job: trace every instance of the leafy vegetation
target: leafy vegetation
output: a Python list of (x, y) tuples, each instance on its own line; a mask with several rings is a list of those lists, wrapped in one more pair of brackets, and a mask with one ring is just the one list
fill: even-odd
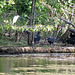
[[(37, 31), (40, 31), (46, 34), (41, 34), (42, 37), (46, 36), (44, 35), (50, 36), (48, 35), (53, 36), (56, 38), (54, 39), (58, 39), (60, 38), (59, 35), (62, 36), (64, 36), (62, 35), (66, 32), (68, 28), (75, 28), (69, 25), (66, 25), (65, 22), (61, 21), (60, 18), (63, 18), (67, 20), (68, 21), (73, 22), (71, 23), (75, 24), (74, 18), (75, 14), (75, 9), (74, 11), (75, 6), (74, 5), (75, 1), (73, 0), (54, 0), (56, 1), (51, 0), (0, 0), (0, 39), (6, 39), (8, 38), (4, 38), (4, 34), (9, 33), (7, 34), (11, 34), (13, 33), (18, 37), (16, 34), (17, 34), (16, 31), (18, 31), (18, 33), (24, 33), (22, 32), (27, 31), (34, 32), (35, 30), (35, 35)], [(13, 17), (15, 16), (18, 15), (20, 16), (15, 24), (13, 26)], [(10, 36), (11, 39), (13, 37), (14, 39), (17, 37), (13, 36)], [(31, 24), (31, 19), (32, 21), (34, 24), (35, 25)], [(33, 1), (34, 1), (35, 5), (32, 5)], [(32, 10), (33, 8), (33, 12)], [(32, 18), (30, 18), (31, 16)], [(33, 14), (33, 17), (32, 16)]]

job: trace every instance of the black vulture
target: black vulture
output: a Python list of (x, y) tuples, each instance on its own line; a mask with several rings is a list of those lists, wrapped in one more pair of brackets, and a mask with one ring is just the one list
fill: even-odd
[(52, 45), (55, 41), (54, 37), (51, 37), (47, 39), (50, 45)]
[(30, 34), (30, 32), (28, 31), (24, 31), (28, 34)]
[(34, 42), (35, 44), (39, 42), (41, 38), (40, 36), (40, 32), (37, 32), (37, 33), (34, 38)]

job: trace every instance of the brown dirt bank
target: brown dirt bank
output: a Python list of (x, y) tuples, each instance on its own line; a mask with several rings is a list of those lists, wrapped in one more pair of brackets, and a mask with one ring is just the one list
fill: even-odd
[(15, 54), (28, 53), (75, 53), (75, 47), (56, 47), (52, 48), (48, 47), (49, 48), (37, 47), (0, 47), (0, 54)]

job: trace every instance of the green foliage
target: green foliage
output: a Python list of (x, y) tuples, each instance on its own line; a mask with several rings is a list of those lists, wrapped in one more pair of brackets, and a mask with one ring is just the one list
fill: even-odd
[[(68, 10), (68, 5), (69, 7), (71, 1), (73, 4), (74, 2), (74, 0), (70, 0), (70, 1), (69, 3), (69, 0), (60, 0), (60, 4), (58, 1), (59, 0), (36, 0), (35, 16), (35, 27), (34, 29), (29, 27), (27, 27), (27, 24), (29, 24), (30, 17), (31, 11), (32, 0), (0, 0), (0, 24), (1, 22), (0, 29), (0, 35), (2, 38), (2, 34), (6, 31), (12, 30), (16, 31), (16, 30), (20, 32), (27, 31), (25, 30), (29, 31), (33, 31), (37, 32), (38, 31), (42, 31), (44, 32), (51, 31), (51, 32), (55, 29), (53, 28), (57, 28), (60, 22), (57, 20), (59, 16), (60, 18), (62, 14), (63, 15), (64, 13), (61, 8), (65, 9), (66, 7)], [(12, 26), (12, 20), (15, 15), (16, 15), (19, 14), (20, 16), (20, 17), (17, 22), (16, 24), (15, 22), (16, 26)], [(50, 5), (52, 10), (50, 10), (47, 6), (42, 4), (42, 2), (46, 3), (49, 7)], [(70, 7), (69, 12), (72, 13), (72, 8), (71, 9)], [(13, 11), (14, 13), (14, 11), (18, 13), (14, 14), (16, 13), (12, 14)], [(68, 15), (70, 20), (71, 16), (71, 15)], [(13, 15), (8, 15), (11, 14)], [(64, 15), (63, 17), (65, 18)], [(57, 32), (56, 34), (58, 34)], [(27, 22), (28, 20), (28, 23)]]
[(4, 12), (2, 13), (7, 12), (11, 12), (15, 10), (15, 7), (13, 7), (14, 2), (13, 1), (13, 0), (8, 1), (6, 0), (2, 1), (0, 1), (0, 8), (1, 12)]
[[(1, 28), (0, 29), (3, 31), (7, 31), (11, 30), (16, 31), (17, 29), (18, 32), (29, 31), (33, 31), (31, 32), (36, 31), (34, 32), (41, 31), (45, 32), (49, 31), (53, 31), (54, 29), (53, 25), (45, 25), (47, 26), (43, 25), (39, 24), (40, 25), (35, 25), (35, 28), (34, 29), (30, 27), (24, 26), (12, 26), (11, 24), (7, 24), (1, 27), (0, 25)], [(2, 31), (2, 33), (3, 33), (3, 32)]]
[(17, 13), (21, 15), (21, 14), (25, 13), (29, 15), (31, 11), (31, 8), (32, 0), (28, 1), (30, 0), (14, 0), (16, 7)]
[(3, 38), (4, 28), (4, 26), (2, 25), (0, 25), (0, 39)]
[(45, 26), (46, 25), (43, 25), (39, 24), (41, 25), (36, 25), (34, 31), (37, 31), (35, 32), (40, 31), (41, 31), (45, 32), (54, 30), (53, 26), (49, 25)]
[[(51, 19), (49, 14), (50, 10), (45, 6), (41, 6), (43, 5), (40, 3), (36, 3), (36, 7), (35, 16), (35, 24), (36, 24), (49, 25), (47, 24), (52, 25), (54, 25), (54, 21), (52, 19), (52, 17)], [(53, 23), (52, 24), (52, 22), (53, 22)]]
[[(21, 19), (20, 18), (16, 24), (22, 26), (20, 25), (25, 25), (27, 21), (28, 19), (29, 21), (31, 9), (32, 0), (28, 1), (30, 0), (13, 0), (15, 1), (11, 0), (7, 2), (9, 3), (7, 4), (5, 0), (4, 2), (2, 1), (1, 5), (2, 3), (2, 9), (0, 10), (1, 14), (3, 12), (8, 12), (6, 11), (10, 12), (17, 11), (18, 14), (20, 15)], [(50, 22), (52, 22), (50, 18), (49, 20), (49, 14), (48, 14), (50, 10), (46, 7), (41, 5), (43, 4), (40, 3), (40, 1), (36, 1), (36, 5), (35, 18), (35, 24), (40, 24), (44, 25), (46, 24), (49, 25), (47, 24), (52, 25), (54, 24)]]
[(55, 8), (59, 8), (59, 5), (58, 0), (53, 0), (55, 1), (51, 0), (47, 0), (46, 3), (48, 3), (50, 5)]

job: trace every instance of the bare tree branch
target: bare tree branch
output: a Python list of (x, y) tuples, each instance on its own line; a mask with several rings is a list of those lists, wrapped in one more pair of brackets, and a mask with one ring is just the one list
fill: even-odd
[(61, 8), (64, 13), (64, 15), (65, 15), (67, 20), (69, 21), (68, 15), (66, 14), (63, 8)]
[(68, 10), (63, 10), (66, 12), (71, 15), (75, 16), (75, 14), (67, 11)]
[(72, 23), (62, 18), (59, 18), (64, 21), (68, 24), (71, 24), (75, 29), (75, 24)]

